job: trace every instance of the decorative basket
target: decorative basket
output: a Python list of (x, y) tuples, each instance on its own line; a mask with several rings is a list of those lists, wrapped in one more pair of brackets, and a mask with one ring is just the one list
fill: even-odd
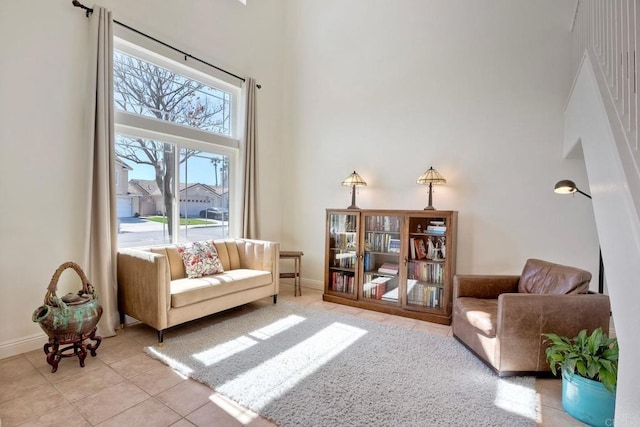
[[(97, 293), (80, 267), (75, 262), (66, 262), (57, 269), (51, 279), (44, 300), (44, 304), (36, 309), (32, 316), (32, 320), (40, 325), (49, 338), (61, 342), (69, 342), (82, 340), (94, 330), (102, 314), (103, 310), (99, 303)], [(56, 296), (57, 285), (60, 275), (68, 268), (73, 268), (82, 280), (82, 288), (77, 294), (69, 293), (61, 298)]]

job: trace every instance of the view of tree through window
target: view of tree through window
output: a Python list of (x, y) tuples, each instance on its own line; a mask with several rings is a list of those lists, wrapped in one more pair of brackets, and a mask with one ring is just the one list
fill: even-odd
[(114, 100), (116, 109), (192, 127), (224, 135), (230, 135), (230, 107), (231, 95), (226, 92), (213, 88), (143, 60), (115, 51), (114, 56)]
[[(215, 145), (197, 149), (182, 147), (178, 144), (136, 136), (132, 134), (117, 134), (115, 149), (117, 174), (119, 178), (116, 192), (120, 247), (174, 242), (178, 240), (194, 240), (228, 236), (229, 206), (229, 157), (216, 151)], [(118, 110), (144, 117), (148, 117), (225, 136), (231, 136), (232, 94), (188, 78), (178, 73), (115, 50), (114, 55), (114, 108)], [(177, 236), (173, 236), (175, 220), (179, 220)]]

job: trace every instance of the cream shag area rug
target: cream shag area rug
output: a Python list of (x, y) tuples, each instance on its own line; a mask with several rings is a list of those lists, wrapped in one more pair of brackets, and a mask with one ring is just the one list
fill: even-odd
[(499, 378), (455, 339), (368, 320), (351, 315), (284, 301), (255, 309), (241, 308), (235, 317), (182, 336), (166, 339), (163, 347), (147, 347), (146, 352), (179, 371), (282, 426), (511, 426), (532, 426), (536, 425), (537, 407), (534, 377)]

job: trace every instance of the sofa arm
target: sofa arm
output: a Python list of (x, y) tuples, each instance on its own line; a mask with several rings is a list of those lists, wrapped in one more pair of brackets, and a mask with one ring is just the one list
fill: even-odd
[(472, 297), (484, 299), (497, 299), (500, 294), (507, 293), (517, 292), (518, 283), (520, 276), (516, 275), (455, 275), (453, 283), (453, 298), (454, 300), (460, 297)]
[(581, 329), (586, 329), (590, 332), (599, 327), (608, 334), (610, 315), (610, 302), (608, 296), (599, 294), (573, 294), (569, 295), (537, 294), (501, 294), (498, 300), (496, 339), (500, 347), (497, 351), (501, 365), (498, 369), (506, 371), (512, 370), (511, 366), (518, 366), (521, 371), (523, 364), (529, 367), (524, 370), (539, 371), (549, 370), (545, 352), (548, 345), (543, 334), (548, 333), (555, 333), (561, 336), (575, 337)]
[(170, 277), (169, 264), (166, 256), (154, 253), (133, 249), (119, 249), (117, 259), (118, 303), (120, 313), (128, 315), (159, 330), (167, 328), (167, 314), (170, 308)]

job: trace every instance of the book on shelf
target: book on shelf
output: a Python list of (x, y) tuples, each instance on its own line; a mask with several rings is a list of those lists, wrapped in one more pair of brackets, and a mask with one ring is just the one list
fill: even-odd
[(367, 271), (374, 269), (375, 261), (375, 255), (371, 253), (365, 251), (364, 256), (364, 270)]
[(390, 238), (388, 242), (388, 252), (393, 253), (399, 253), (400, 251), (400, 241), (401, 240), (397, 239)]
[(354, 276), (345, 274), (339, 272), (333, 272), (332, 277), (331, 289), (334, 291), (347, 293), (352, 294), (354, 287)]
[(445, 271), (444, 264), (438, 263), (429, 263), (412, 261), (408, 263), (407, 269), (408, 279), (413, 279), (425, 282), (440, 284), (444, 284), (444, 273)]
[(410, 238), (410, 242), (409, 243), (411, 255), (411, 259), (416, 259), (416, 253), (415, 242), (415, 238), (411, 237), (413, 238)]
[(392, 289), (383, 294), (380, 299), (384, 301), (397, 302), (398, 302), (398, 299), (399, 289), (396, 287)]
[(446, 226), (445, 226), (428, 225), (426, 231), (427, 233), (431, 234), (435, 234), (444, 235), (446, 231)]
[(419, 238), (414, 239), (414, 243), (416, 255), (415, 259), (423, 259), (427, 257), (426, 245), (425, 244), (424, 240)]
[(399, 265), (393, 263), (385, 262), (378, 268), (378, 272), (380, 273), (393, 275), (397, 275), (399, 270)]

